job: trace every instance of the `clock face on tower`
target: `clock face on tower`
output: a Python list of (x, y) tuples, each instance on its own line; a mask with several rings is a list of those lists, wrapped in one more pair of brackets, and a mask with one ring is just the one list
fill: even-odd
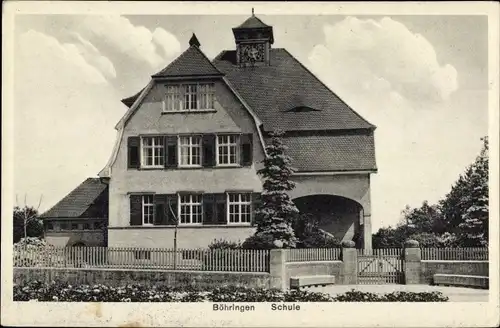
[(256, 43), (254, 44), (241, 44), (240, 47), (240, 58), (241, 62), (263, 62), (265, 59), (265, 48), (264, 43)]

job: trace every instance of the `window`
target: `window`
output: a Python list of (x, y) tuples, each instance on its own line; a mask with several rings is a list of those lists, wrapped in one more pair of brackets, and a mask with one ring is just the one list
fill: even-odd
[(251, 223), (251, 193), (227, 193), (228, 209), (228, 224)]
[(61, 222), (60, 225), (60, 230), (68, 230), (68, 223), (66, 222)]
[(47, 223), (47, 230), (50, 231), (54, 230), (54, 226), (53, 223)]
[(223, 166), (226, 165), (236, 165), (239, 163), (238, 158), (238, 153), (239, 135), (218, 135), (217, 138), (217, 165)]
[(163, 111), (166, 112), (186, 111), (207, 110), (214, 110), (214, 100), (215, 98), (214, 85), (209, 83), (202, 84), (192, 83), (194, 84), (172, 85), (166, 85), (166, 95), (163, 104)]
[(83, 225), (83, 229), (86, 230), (91, 230), (90, 225), (89, 223), (84, 223)]
[(184, 88), (184, 110), (189, 110), (198, 109), (197, 90), (197, 85), (185, 85)]
[(78, 230), (78, 224), (76, 223), (72, 223), (71, 226), (71, 230)]
[(142, 212), (143, 224), (146, 225), (150, 225), (154, 223), (154, 196), (152, 195), (144, 195), (142, 198)]
[(197, 167), (201, 166), (201, 161), (202, 139), (200, 136), (181, 136), (179, 138), (180, 166), (191, 167)]
[(150, 260), (151, 258), (151, 252), (149, 251), (135, 251), (134, 253), (136, 261), (138, 259), (143, 259)]
[(180, 224), (202, 224), (203, 220), (202, 201), (202, 195), (198, 194), (188, 194), (186, 195), (179, 195), (179, 210)]
[(199, 100), (199, 109), (214, 109), (214, 88), (213, 84), (202, 84), (198, 86)]
[(164, 103), (164, 111), (178, 111), (180, 108), (180, 101), (179, 97), (180, 93), (179, 90), (179, 86), (167, 86), (167, 91), (166, 100)]
[(162, 167), (164, 164), (164, 137), (160, 136), (154, 137), (142, 137), (142, 158), (143, 156), (142, 162), (144, 167)]

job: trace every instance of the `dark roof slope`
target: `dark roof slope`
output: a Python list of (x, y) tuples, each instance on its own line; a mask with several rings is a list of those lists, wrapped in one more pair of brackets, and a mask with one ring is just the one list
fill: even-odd
[(343, 135), (313, 135), (284, 137), (283, 142), (289, 148), (286, 152), (292, 159), (292, 164), (299, 172), (328, 171), (376, 170), (374, 143), (373, 135), (369, 134), (347, 134)]
[(245, 20), (242, 24), (235, 28), (236, 29), (259, 28), (265, 28), (270, 27), (270, 26), (264, 23), (258, 18), (256, 16), (252, 15), (252, 16)]
[(108, 185), (101, 182), (100, 178), (88, 178), (50, 209), (41, 215), (42, 218), (59, 218), (63, 217), (68, 218), (83, 218), (87, 217), (100, 218), (108, 218)]
[[(277, 48), (270, 51), (270, 65), (257, 65), (253, 67), (241, 67), (236, 64), (236, 51), (223, 51), (213, 61), (220, 71), (225, 73), (226, 77), (255, 112), (262, 122), (265, 131), (271, 131), (277, 128), (287, 131), (359, 129), (374, 128), (374, 126), (361, 117), (318, 79), (286, 50)], [(306, 112), (288, 111), (298, 105), (305, 105), (316, 110)], [(294, 103), (300, 94), (300, 104)]]
[(223, 75), (223, 73), (217, 69), (199, 48), (195, 45), (191, 45), (190, 47), (161, 71), (153, 75), (153, 77), (168, 77), (189, 76), (212, 75)]

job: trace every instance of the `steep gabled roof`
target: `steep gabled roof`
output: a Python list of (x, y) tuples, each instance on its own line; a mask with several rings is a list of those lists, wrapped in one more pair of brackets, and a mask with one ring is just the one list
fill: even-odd
[[(281, 129), (287, 131), (355, 129), (374, 128), (374, 126), (361, 117), (288, 52), (284, 49), (277, 48), (270, 51), (270, 65), (257, 65), (253, 67), (240, 67), (236, 62), (236, 51), (223, 51), (213, 61), (220, 71), (224, 72), (227, 78), (234, 86), (238, 92), (247, 102), (261, 120), (265, 131), (271, 131), (275, 129)], [(288, 110), (304, 104), (312, 108), (316, 111), (290, 111)], [(300, 104), (296, 104), (297, 95), (300, 95)]]
[(193, 76), (213, 75), (222, 77), (223, 73), (217, 69), (199, 48), (197, 45), (191, 45), (189, 48), (162, 70), (152, 76), (153, 78), (166, 77)]
[(51, 208), (40, 216), (42, 218), (83, 218), (87, 217), (98, 218), (108, 218), (108, 185), (104, 183), (103, 184), (99, 178), (88, 178)]

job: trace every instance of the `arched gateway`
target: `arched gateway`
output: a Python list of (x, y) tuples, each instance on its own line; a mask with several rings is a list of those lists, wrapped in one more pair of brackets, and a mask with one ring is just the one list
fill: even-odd
[(289, 193), (301, 213), (309, 213), (320, 219), (320, 228), (333, 235), (340, 240), (353, 240), (358, 248), (372, 249), (371, 239), (372, 235), (371, 228), (370, 174), (365, 172), (359, 173), (354, 172), (350, 173), (314, 174), (296, 174), (292, 177), (297, 186)]
[(363, 243), (361, 231), (362, 221), (363, 207), (355, 201), (344, 197), (333, 195), (311, 195), (295, 198), (294, 202), (301, 213), (306, 213), (318, 220), (319, 228), (332, 235), (340, 241), (351, 240), (355, 242), (357, 248), (363, 248)]

